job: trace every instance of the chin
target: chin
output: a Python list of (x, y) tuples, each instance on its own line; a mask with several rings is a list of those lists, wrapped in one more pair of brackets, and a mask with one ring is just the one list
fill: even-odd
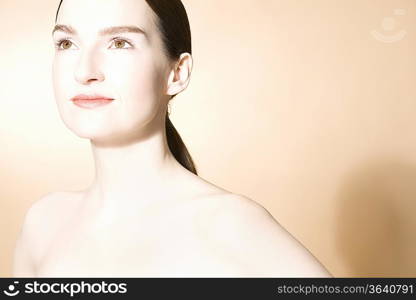
[(89, 127), (91, 128), (83, 128), (71, 129), (71, 131), (79, 137), (85, 139), (89, 139), (93, 143), (97, 145), (108, 146), (118, 146), (127, 145), (136, 142), (139, 138), (136, 134), (130, 133), (116, 132), (112, 130), (104, 130), (103, 128), (97, 129)]
[(89, 124), (84, 126), (80, 126), (80, 124), (74, 125), (70, 125), (66, 124), (67, 128), (76, 135), (81, 138), (95, 140), (108, 139), (113, 135), (115, 135), (110, 132), (109, 128), (105, 128), (104, 126), (93, 126), (93, 124)]

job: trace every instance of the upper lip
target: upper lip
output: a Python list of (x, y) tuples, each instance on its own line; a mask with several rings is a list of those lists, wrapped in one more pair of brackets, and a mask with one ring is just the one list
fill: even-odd
[(71, 97), (71, 101), (80, 100), (99, 100), (97, 99), (104, 100), (115, 100), (112, 98), (108, 97), (98, 94), (89, 94), (91, 95), (84, 94), (81, 94), (77, 95), (72, 98)]

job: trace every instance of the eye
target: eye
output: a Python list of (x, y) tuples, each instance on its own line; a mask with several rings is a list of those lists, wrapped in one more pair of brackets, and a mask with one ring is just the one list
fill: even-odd
[[(112, 45), (114, 45), (114, 47), (109, 49), (128, 49), (133, 48), (132, 43), (124, 39), (118, 38), (114, 38), (112, 41)], [(57, 49), (60, 50), (66, 50), (70, 49), (73, 44), (74, 43), (67, 38), (62, 38), (55, 43)], [(125, 46), (127, 45), (128, 47)]]
[(58, 50), (66, 50), (70, 49), (70, 48), (73, 43), (69, 40), (64, 38), (65, 39), (60, 39), (60, 40), (56, 42), (56, 46)]
[[(115, 47), (115, 49), (126, 49), (133, 48), (131, 43), (126, 40), (118, 38), (114, 38), (116, 39), (113, 39), (113, 44)], [(126, 48), (125, 45), (129, 45), (130, 46)], [(114, 49), (113, 47), (112, 49)]]

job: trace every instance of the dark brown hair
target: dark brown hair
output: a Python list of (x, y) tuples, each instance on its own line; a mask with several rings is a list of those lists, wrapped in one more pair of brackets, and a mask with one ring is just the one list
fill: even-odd
[[(186, 52), (186, 53), (192, 54), (191, 35), (189, 20), (184, 6), (181, 0), (145, 0), (157, 17), (157, 26), (161, 36), (164, 46), (165, 55), (172, 61), (178, 60), (181, 54)], [(197, 175), (197, 171), (194, 162), (178, 132), (173, 125), (167, 112), (165, 121), (166, 127), (166, 132), (168, 145), (170, 150), (178, 162), (184, 167), (193, 173)], [(55, 23), (57, 21), (59, 10), (63, 0), (60, 1), (56, 15)]]

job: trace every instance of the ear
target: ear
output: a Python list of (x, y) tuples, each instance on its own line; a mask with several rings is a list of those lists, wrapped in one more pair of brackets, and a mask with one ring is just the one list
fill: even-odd
[(167, 94), (173, 96), (174, 96), (185, 90), (189, 83), (193, 65), (193, 61), (192, 56), (188, 53), (183, 53), (174, 65), (172, 70), (169, 75), (167, 86)]

